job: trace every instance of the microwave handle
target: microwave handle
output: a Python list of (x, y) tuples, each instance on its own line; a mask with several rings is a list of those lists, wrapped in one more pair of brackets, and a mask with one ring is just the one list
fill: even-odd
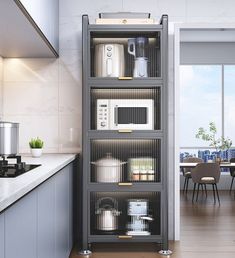
[(114, 122), (115, 126), (118, 126), (118, 106), (117, 104), (114, 108)]

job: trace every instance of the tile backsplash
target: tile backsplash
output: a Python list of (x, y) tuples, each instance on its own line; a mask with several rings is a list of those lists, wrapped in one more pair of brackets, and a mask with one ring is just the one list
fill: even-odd
[(72, 75), (62, 59), (38, 58), (22, 58), (18, 59), (12, 58), (5, 58), (3, 61), (3, 119), (20, 123), (20, 152), (26, 153), (29, 152), (28, 142), (30, 138), (40, 136), (45, 142), (44, 152), (77, 152), (81, 142), (81, 126), (79, 122), (81, 119), (81, 83), (78, 75)]

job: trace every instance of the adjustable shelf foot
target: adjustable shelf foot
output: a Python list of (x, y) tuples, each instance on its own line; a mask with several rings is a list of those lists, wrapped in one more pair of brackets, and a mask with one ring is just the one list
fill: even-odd
[(172, 251), (170, 250), (160, 250), (159, 253), (161, 255), (168, 256), (172, 254)]
[(87, 256), (92, 254), (93, 253), (89, 250), (82, 250), (78, 253), (81, 255)]

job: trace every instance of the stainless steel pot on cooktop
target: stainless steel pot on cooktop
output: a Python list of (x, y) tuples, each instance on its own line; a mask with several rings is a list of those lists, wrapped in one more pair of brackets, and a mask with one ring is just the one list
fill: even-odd
[(19, 123), (15, 123), (9, 122), (0, 121), (0, 156), (4, 156), (15, 155), (18, 153), (19, 143)]

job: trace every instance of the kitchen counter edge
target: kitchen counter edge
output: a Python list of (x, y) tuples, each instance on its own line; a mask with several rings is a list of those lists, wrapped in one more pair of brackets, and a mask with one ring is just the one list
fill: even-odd
[(29, 164), (40, 164), (42, 165), (22, 175), (15, 178), (0, 178), (0, 213), (1, 213), (10, 206), (18, 200), (58, 172), (64, 167), (75, 160), (78, 157), (79, 153), (74, 154), (43, 154), (41, 158), (33, 158), (26, 155), (22, 155), (22, 160)]

